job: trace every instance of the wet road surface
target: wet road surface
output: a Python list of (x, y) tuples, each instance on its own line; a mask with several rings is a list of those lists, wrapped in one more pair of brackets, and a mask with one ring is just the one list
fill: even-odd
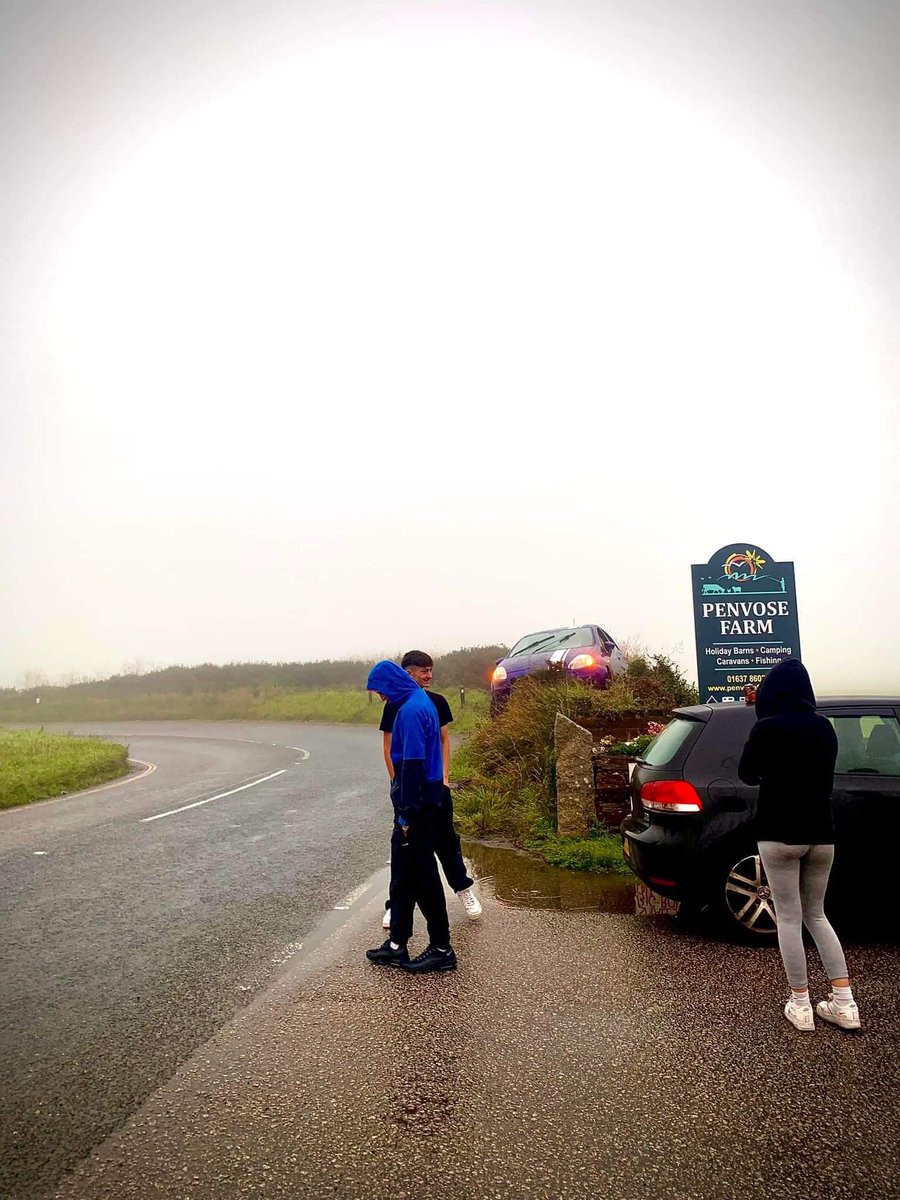
[(3, 1200), (34, 1200), (49, 1193), (63, 1172), (118, 1126), (204, 1042), (271, 982), (314, 925), (386, 861), (391, 816), (379, 738), (375, 730), (288, 724), (127, 722), (106, 727), (138, 759), (155, 764), (153, 773), (99, 790), (0, 813), (0, 1193)]
[[(865, 942), (848, 947), (866, 1030), (850, 1035), (827, 1025), (800, 1035), (781, 1016), (785, 993), (775, 949), (737, 946), (679, 928), (672, 919), (502, 901), (494, 893), (525, 890), (496, 871), (494, 881), (479, 881), (485, 904), (484, 920), (470, 924), (451, 899), (452, 929), (461, 969), (455, 974), (417, 979), (366, 963), (363, 951), (380, 940), (380, 905), (386, 874), (378, 875), (336, 927), (333, 916), (261, 996), (202, 1048), (57, 1190), (59, 1200), (233, 1199), (237, 1197), (473, 1200), (477, 1197), (619, 1197), (628, 1200), (760, 1200), (794, 1195), (834, 1200), (897, 1196), (898, 1064), (897, 1000), (900, 951), (896, 945)], [(826, 985), (814, 968), (810, 984), (818, 996)]]
[(413, 979), (369, 966), (363, 950), (379, 942), (389, 815), (378, 743), (370, 730), (278, 725), (154, 725), (115, 730), (156, 771), (123, 786), (0, 814), (0, 1195), (5, 1200), (68, 1198), (368, 1197), (597, 1196), (645, 1197), (896, 1196), (898, 946), (858, 938), (849, 950), (867, 1030), (852, 1036), (828, 1027), (800, 1036), (780, 1016), (784, 993), (775, 950), (728, 945), (703, 930), (681, 930), (669, 919), (636, 917), (633, 880), (572, 874), (494, 846), (468, 846), (486, 904), (483, 922), (468, 923), (451, 897), (459, 971), (449, 977)]

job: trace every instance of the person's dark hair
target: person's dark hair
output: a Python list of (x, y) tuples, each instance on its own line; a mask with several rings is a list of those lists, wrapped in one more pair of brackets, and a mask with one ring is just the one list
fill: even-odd
[(404, 654), (400, 664), (402, 669), (406, 669), (411, 666), (427, 668), (433, 668), (433, 661), (432, 657), (423, 651), (415, 650), (411, 650)]

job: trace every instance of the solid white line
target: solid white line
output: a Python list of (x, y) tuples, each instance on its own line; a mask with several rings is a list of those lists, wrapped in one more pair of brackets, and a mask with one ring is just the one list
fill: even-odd
[(153, 821), (191, 809), (234, 794), (286, 773), (286, 769), (282, 769), (238, 787), (205, 799), (165, 812), (141, 819), (141, 824)]

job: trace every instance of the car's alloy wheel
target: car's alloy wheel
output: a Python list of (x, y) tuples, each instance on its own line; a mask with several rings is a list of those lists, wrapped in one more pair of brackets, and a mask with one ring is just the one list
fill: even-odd
[(726, 910), (735, 923), (749, 935), (769, 938), (777, 931), (777, 921), (769, 887), (759, 854), (750, 854), (741, 858), (728, 870), (724, 883), (724, 900)]

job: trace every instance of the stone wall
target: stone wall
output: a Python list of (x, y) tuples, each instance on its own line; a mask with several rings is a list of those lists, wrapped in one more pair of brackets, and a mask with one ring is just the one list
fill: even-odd
[(561, 714), (557, 713), (554, 728), (554, 739), (556, 759), (557, 824), (559, 835), (586, 837), (596, 823), (595, 795), (593, 765), (593, 738), (590, 732)]
[(617, 741), (626, 741), (645, 732), (648, 719), (668, 719), (668, 714), (613, 717), (578, 724), (557, 713), (554, 730), (557, 770), (556, 782), (558, 827), (559, 833), (566, 836), (587, 836), (597, 824), (616, 831), (630, 809), (629, 762), (627, 758), (607, 754), (598, 744), (600, 738), (610, 736)]

